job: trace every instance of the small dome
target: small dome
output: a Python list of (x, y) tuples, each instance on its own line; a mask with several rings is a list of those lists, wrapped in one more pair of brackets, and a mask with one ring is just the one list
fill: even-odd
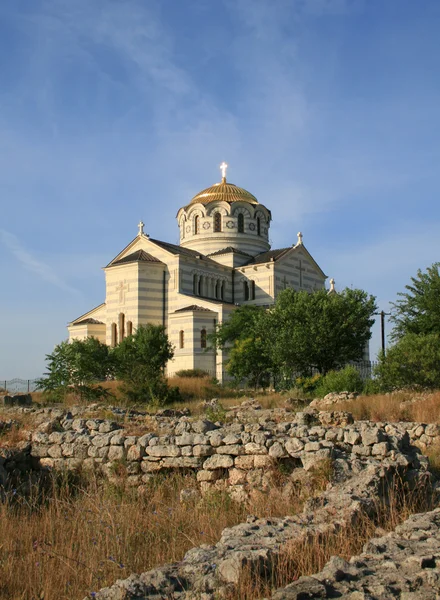
[(253, 204), (258, 204), (258, 200), (250, 192), (231, 183), (227, 183), (225, 179), (221, 183), (217, 183), (210, 187), (203, 190), (194, 196), (189, 204), (201, 203), (205, 205), (213, 201), (224, 201), (230, 203), (232, 202), (243, 201)]

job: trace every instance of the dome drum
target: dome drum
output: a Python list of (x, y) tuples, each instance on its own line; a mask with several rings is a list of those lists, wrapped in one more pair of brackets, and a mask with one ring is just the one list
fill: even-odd
[(205, 189), (194, 196), (189, 204), (179, 210), (177, 217), (180, 231), (180, 245), (186, 247), (197, 250), (204, 254), (209, 254), (230, 246), (249, 254), (256, 255), (269, 249), (269, 230), (271, 218), (271, 212), (258, 201), (255, 196), (246, 190), (226, 181), (224, 176), (222, 182)]

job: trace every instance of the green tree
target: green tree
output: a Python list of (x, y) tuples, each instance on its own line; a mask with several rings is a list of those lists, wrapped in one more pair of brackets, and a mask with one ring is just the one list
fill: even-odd
[(428, 267), (425, 273), (418, 269), (416, 277), (411, 277), (411, 284), (405, 286), (406, 292), (402, 292), (398, 293), (399, 298), (392, 306), (392, 314), (390, 320), (395, 324), (391, 336), (393, 340), (398, 340), (407, 334), (411, 333), (424, 335), (432, 333), (440, 334), (440, 263), (437, 262)]
[(113, 351), (116, 373), (116, 377), (123, 382), (123, 390), (130, 400), (156, 404), (162, 404), (176, 395), (176, 390), (168, 388), (164, 375), (165, 364), (174, 356), (173, 348), (166, 334), (163, 326), (148, 324), (139, 326), (134, 334), (124, 339)]
[(253, 305), (245, 305), (234, 310), (226, 321), (217, 327), (216, 332), (210, 337), (213, 344), (222, 349), (229, 349), (229, 355), (226, 367), (227, 371), (237, 380), (247, 379), (252, 386), (266, 386), (269, 380), (269, 376), (275, 372), (275, 366), (272, 361), (267, 342), (267, 309)]
[(236, 340), (229, 354), (229, 359), (227, 363), (227, 371), (237, 380), (247, 379), (255, 388), (260, 387), (266, 387), (269, 383), (271, 374), (273, 370), (272, 364), (267, 354), (267, 347), (262, 337), (257, 335), (243, 339)]
[(91, 337), (83, 340), (64, 341), (57, 345), (51, 354), (46, 355), (47, 371), (44, 376), (38, 382), (38, 387), (49, 393), (55, 399), (63, 399), (68, 392), (77, 393), (81, 399), (94, 399), (109, 394), (103, 387), (96, 384), (111, 376), (113, 372), (113, 365), (108, 346), (95, 338)]
[(246, 339), (253, 336), (260, 328), (261, 321), (265, 314), (265, 309), (254, 305), (245, 305), (239, 307), (233, 311), (227, 320), (223, 323), (217, 326), (215, 333), (210, 335), (211, 343), (221, 349), (231, 346), (236, 341), (242, 339)]
[(270, 333), (267, 337), (273, 362), (278, 364), (283, 370), (309, 375), (313, 368), (324, 374), (330, 370), (341, 368), (348, 362), (362, 359), (365, 346), (371, 336), (371, 327), (374, 322), (373, 315), (377, 308), (374, 297), (361, 290), (348, 288), (339, 293), (330, 295), (326, 290), (319, 290), (312, 293), (287, 289), (279, 294), (275, 306), (269, 313), (269, 325)]
[(427, 388), (431, 389), (440, 388), (440, 336), (435, 333), (431, 333), (424, 335), (413, 333), (408, 333), (400, 338), (396, 343), (387, 350), (386, 357), (382, 352), (379, 357), (379, 363), (375, 370), (375, 372), (381, 391), (389, 391), (396, 389), (409, 387), (418, 388)]

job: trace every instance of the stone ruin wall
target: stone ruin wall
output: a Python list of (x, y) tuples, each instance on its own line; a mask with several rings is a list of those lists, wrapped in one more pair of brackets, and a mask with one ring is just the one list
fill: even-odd
[[(402, 463), (404, 459), (400, 451), (413, 445), (425, 448), (440, 441), (440, 426), (408, 423), (388, 424), (365, 422), (354, 423), (350, 413), (310, 411), (287, 415), (291, 420), (276, 423), (265, 417), (258, 422), (240, 423), (234, 422), (221, 427), (207, 420), (192, 421), (188, 418), (163, 419), (159, 426), (167, 432), (151, 432), (140, 436), (126, 435), (123, 428), (115, 422), (107, 420), (75, 418), (69, 413), (45, 421), (38, 427), (39, 431), (29, 434), (29, 441), (21, 443), (18, 451), (4, 454), (0, 459), (0, 467), (7, 471), (37, 469), (98, 469), (110, 479), (115, 478), (117, 469), (125, 471), (127, 484), (138, 488), (146, 492), (150, 480), (155, 473), (174, 470), (194, 470), (202, 492), (214, 489), (228, 488), (235, 499), (244, 499), (251, 488), (267, 489), (270, 484), (269, 472), (275, 465), (288, 461), (291, 467), (309, 470), (323, 460), (343, 456), (352, 464), (381, 461)], [(421, 462), (427, 460), (420, 455)]]

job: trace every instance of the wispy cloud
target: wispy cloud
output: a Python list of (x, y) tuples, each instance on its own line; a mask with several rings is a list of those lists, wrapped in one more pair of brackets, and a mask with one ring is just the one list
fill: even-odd
[(23, 247), (18, 238), (13, 234), (0, 228), (0, 240), (19, 262), (25, 268), (36, 275), (41, 280), (47, 282), (69, 293), (73, 293), (81, 297), (81, 294), (78, 290), (70, 286), (61, 278), (54, 271), (51, 266), (39, 260)]

